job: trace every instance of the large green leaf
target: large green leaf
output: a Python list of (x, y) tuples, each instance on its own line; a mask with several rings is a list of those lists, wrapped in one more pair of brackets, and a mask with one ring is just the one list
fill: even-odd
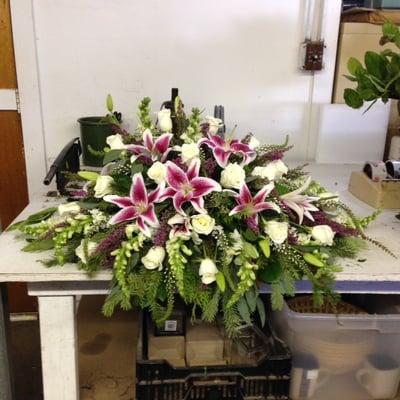
[(379, 97), (379, 95), (375, 93), (375, 91), (367, 88), (359, 91), (359, 94), (364, 101), (372, 101)]
[(360, 108), (363, 104), (363, 100), (359, 93), (353, 89), (347, 88), (344, 91), (344, 99), (347, 105), (351, 107), (356, 109)]
[(37, 240), (32, 242), (26, 245), (22, 250), (22, 251), (27, 252), (39, 252), (47, 250), (54, 248), (55, 242), (50, 238), (51, 239), (47, 239)]
[(266, 283), (271, 283), (277, 280), (282, 273), (282, 266), (275, 260), (271, 260), (259, 273), (258, 275), (261, 280)]
[(250, 288), (245, 294), (245, 298), (252, 314), (256, 309), (256, 307), (258, 295), (255, 291), (254, 288)]
[(266, 318), (265, 305), (263, 301), (259, 296), (257, 299), (257, 310), (260, 318), (261, 326), (263, 327), (265, 324)]
[(248, 324), (252, 324), (251, 315), (248, 305), (246, 300), (242, 297), (239, 301), (237, 307), (239, 313), (243, 320)]
[(357, 71), (363, 68), (361, 63), (356, 58), (352, 57), (348, 60), (347, 66), (348, 70), (352, 75), (356, 75)]
[(365, 54), (365, 65), (368, 72), (368, 73), (381, 80), (385, 79), (386, 73), (386, 66), (387, 62), (386, 58), (381, 55), (378, 53), (371, 51), (367, 51)]
[(107, 152), (104, 157), (103, 162), (104, 165), (116, 160), (119, 159), (120, 156), (122, 152), (122, 150), (111, 150)]

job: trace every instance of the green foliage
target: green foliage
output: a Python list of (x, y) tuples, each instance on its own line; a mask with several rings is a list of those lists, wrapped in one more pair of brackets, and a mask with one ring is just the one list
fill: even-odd
[(363, 239), (356, 237), (336, 237), (334, 244), (329, 250), (330, 256), (334, 257), (355, 258), (360, 251), (366, 248), (366, 243)]
[(146, 98), (143, 98), (138, 107), (139, 128), (142, 132), (146, 129), (150, 129), (152, 127), (151, 112), (150, 106), (151, 100), (149, 97), (144, 97)]
[(181, 139), (186, 143), (190, 143), (197, 142), (202, 136), (200, 129), (201, 115), (201, 110), (197, 108), (192, 108), (192, 112), (188, 120), (188, 125), (186, 131), (186, 132), (181, 135)]
[[(366, 52), (364, 58), (364, 67), (358, 59), (350, 58), (347, 65), (350, 75), (346, 77), (351, 81), (357, 83), (356, 88), (346, 88), (344, 92), (344, 97), (346, 104), (353, 108), (360, 108), (366, 102), (373, 102), (371, 106), (379, 99), (386, 103), (390, 99), (400, 99), (400, 54), (387, 49), (379, 53), (371, 51)], [(398, 48), (400, 45), (400, 33), (398, 27), (390, 22), (386, 22), (382, 28), (383, 36), (380, 42), (382, 45), (389, 42), (394, 42)]]
[(16, 223), (11, 225), (7, 228), (7, 231), (19, 230), (23, 231), (23, 228), (29, 225), (37, 224), (41, 222), (44, 222), (49, 218), (57, 211), (57, 207), (51, 207), (31, 215), (25, 220)]
[(111, 162), (119, 159), (121, 155), (122, 151), (123, 150), (110, 150), (106, 152), (103, 160), (103, 164), (105, 165)]
[(27, 245), (23, 247), (22, 251), (29, 252), (39, 252), (49, 250), (53, 248), (54, 248), (54, 241), (50, 238), (46, 238), (42, 239), (34, 240)]
[(221, 298), (221, 291), (217, 289), (214, 293), (209, 302), (208, 305), (203, 312), (202, 319), (206, 321), (207, 322), (213, 322), (215, 319), (217, 315)]

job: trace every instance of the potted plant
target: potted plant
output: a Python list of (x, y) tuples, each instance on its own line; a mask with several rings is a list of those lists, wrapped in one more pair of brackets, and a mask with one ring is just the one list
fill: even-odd
[(111, 95), (108, 95), (106, 101), (106, 105), (108, 112), (105, 116), (91, 116), (79, 118), (78, 121), (80, 125), (80, 134), (82, 149), (82, 153), (83, 163), (85, 166), (100, 167), (103, 165), (104, 149), (106, 145), (106, 137), (114, 133), (111, 126), (115, 125), (119, 126), (121, 122), (121, 114), (113, 110), (113, 101)]

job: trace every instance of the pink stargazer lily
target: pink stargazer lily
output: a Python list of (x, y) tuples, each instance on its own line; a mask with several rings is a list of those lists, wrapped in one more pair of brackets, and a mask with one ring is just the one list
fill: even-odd
[(110, 224), (116, 224), (127, 221), (135, 220), (138, 227), (146, 236), (150, 236), (150, 231), (149, 226), (153, 227), (157, 227), (159, 223), (156, 214), (155, 215), (154, 203), (159, 200), (163, 187), (159, 186), (153, 191), (148, 194), (145, 185), (142, 174), (140, 173), (133, 174), (129, 197), (122, 197), (115, 195), (106, 195), (103, 199), (118, 206), (122, 209), (109, 220)]
[(208, 135), (208, 137), (204, 138), (199, 141), (199, 145), (206, 144), (212, 151), (215, 159), (221, 168), (225, 168), (227, 165), (231, 154), (238, 154), (242, 155), (243, 159), (241, 165), (247, 165), (256, 158), (256, 152), (249, 147), (249, 145), (242, 143), (236, 139), (226, 140), (221, 137), (217, 135)]
[(163, 161), (165, 160), (168, 154), (173, 148), (169, 148), (170, 142), (173, 136), (173, 133), (164, 133), (154, 141), (152, 133), (150, 129), (146, 129), (143, 133), (143, 145), (132, 144), (126, 146), (126, 149), (131, 152), (135, 155), (140, 156), (150, 157), (152, 161), (160, 160)]
[(235, 196), (236, 202), (239, 204), (231, 210), (229, 214), (231, 216), (239, 213), (243, 213), (247, 216), (246, 220), (248, 225), (253, 227), (258, 225), (258, 213), (267, 210), (271, 210), (275, 211), (279, 213), (280, 211), (279, 207), (275, 203), (264, 201), (268, 195), (274, 188), (274, 183), (272, 182), (263, 187), (257, 194), (253, 197), (246, 183), (243, 183), (240, 189), (239, 194)]
[(205, 214), (204, 201), (203, 197), (214, 191), (221, 191), (221, 186), (214, 179), (199, 176), (200, 161), (197, 159), (192, 161), (186, 173), (179, 167), (171, 161), (166, 161), (167, 173), (166, 180), (169, 186), (164, 191), (161, 197), (161, 199), (173, 198), (173, 204), (177, 212), (183, 215), (186, 215), (182, 208), (182, 207), (187, 201), (194, 207), (197, 212)]
[(284, 205), (291, 209), (298, 215), (299, 219), (299, 224), (302, 224), (304, 217), (305, 216), (312, 221), (315, 221), (310, 211), (320, 211), (317, 207), (312, 204), (312, 202), (318, 200), (320, 197), (315, 197), (302, 194), (308, 187), (311, 182), (311, 177), (308, 177), (304, 184), (299, 188), (289, 193), (282, 195), (281, 199)]

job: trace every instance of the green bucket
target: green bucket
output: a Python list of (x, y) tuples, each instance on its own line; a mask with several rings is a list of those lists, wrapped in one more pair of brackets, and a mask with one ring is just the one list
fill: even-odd
[(99, 156), (90, 151), (89, 148), (97, 152), (102, 152), (106, 144), (106, 137), (113, 134), (111, 126), (108, 122), (100, 122), (104, 117), (93, 116), (91, 117), (83, 117), (78, 119), (80, 126), (80, 134), (82, 149), (83, 164), (86, 166), (99, 167), (103, 166), (103, 156)]

